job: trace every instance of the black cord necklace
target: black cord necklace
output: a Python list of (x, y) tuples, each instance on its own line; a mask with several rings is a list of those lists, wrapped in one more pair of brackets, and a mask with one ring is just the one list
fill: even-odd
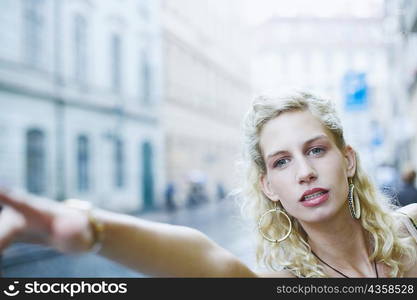
[[(351, 278), (338, 270), (331, 266), (323, 260), (313, 251), (311, 251), (314, 256), (324, 264), (333, 270), (346, 278)], [(374, 265), (376, 274), (376, 278), (379, 278), (379, 276), (376, 263), (374, 259)]]

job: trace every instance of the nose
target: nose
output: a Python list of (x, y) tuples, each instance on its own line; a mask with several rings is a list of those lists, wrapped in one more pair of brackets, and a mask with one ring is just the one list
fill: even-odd
[(296, 178), (298, 183), (301, 184), (308, 184), (314, 182), (317, 178), (317, 172), (308, 160), (304, 158), (303, 158), (298, 161), (298, 166)]

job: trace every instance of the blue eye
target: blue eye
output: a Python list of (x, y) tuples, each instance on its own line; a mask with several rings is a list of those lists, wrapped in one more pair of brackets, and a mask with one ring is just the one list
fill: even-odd
[(308, 154), (310, 154), (310, 153), (316, 156), (320, 155), (321, 154), (325, 151), (325, 149), (318, 147), (314, 147), (316, 148), (312, 148), (309, 152)]
[(273, 165), (274, 169), (276, 167), (281, 168), (290, 160), (286, 158), (284, 159), (280, 159), (276, 161)]

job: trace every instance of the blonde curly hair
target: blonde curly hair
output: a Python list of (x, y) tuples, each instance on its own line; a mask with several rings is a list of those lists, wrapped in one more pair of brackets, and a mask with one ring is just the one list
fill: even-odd
[[(260, 135), (265, 123), (285, 112), (292, 111), (310, 111), (331, 133), (338, 147), (342, 150), (346, 146), (342, 126), (332, 102), (303, 92), (297, 92), (286, 96), (274, 98), (264, 97), (257, 97), (245, 117), (243, 125), (244, 137), (243, 166), (244, 181), (242, 191), (241, 208), (244, 215), (249, 216), (256, 223), (265, 211), (274, 208), (275, 204), (266, 197), (262, 191), (259, 178), (267, 172), (260, 147)], [(396, 208), (386, 196), (379, 192), (375, 185), (362, 169), (360, 163), (358, 155), (356, 152), (356, 170), (353, 180), (361, 205), (361, 217), (360, 221), (368, 237), (373, 250), (368, 259), (383, 263), (390, 268), (389, 277), (401, 277), (410, 265), (416, 262), (416, 255), (412, 238), (400, 230), (401, 226)], [(277, 244), (266, 241), (257, 230), (257, 261), (271, 271), (288, 270), (298, 277), (324, 277), (328, 276), (313, 254), (307, 241), (307, 235), (298, 221), (294, 217), (290, 216), (293, 226), (292, 232), (287, 239)], [(268, 214), (263, 220), (263, 232), (270, 236), (281, 237), (288, 231), (288, 220), (281, 214)]]

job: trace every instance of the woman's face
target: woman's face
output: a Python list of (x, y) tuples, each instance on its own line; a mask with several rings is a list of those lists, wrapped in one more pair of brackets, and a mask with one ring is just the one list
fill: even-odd
[(346, 205), (348, 190), (348, 183), (347, 178), (354, 175), (356, 166), (354, 151), (348, 145), (342, 152), (336, 145), (331, 133), (323, 126), (321, 122), (308, 111), (293, 111), (283, 113), (266, 123), (261, 131), (260, 144), (267, 171), (261, 179), (261, 187), (268, 198), (274, 201), (279, 201), (288, 213), (301, 221), (308, 222), (316, 222), (323, 221), (332, 217), (343, 209), (347, 212)]

